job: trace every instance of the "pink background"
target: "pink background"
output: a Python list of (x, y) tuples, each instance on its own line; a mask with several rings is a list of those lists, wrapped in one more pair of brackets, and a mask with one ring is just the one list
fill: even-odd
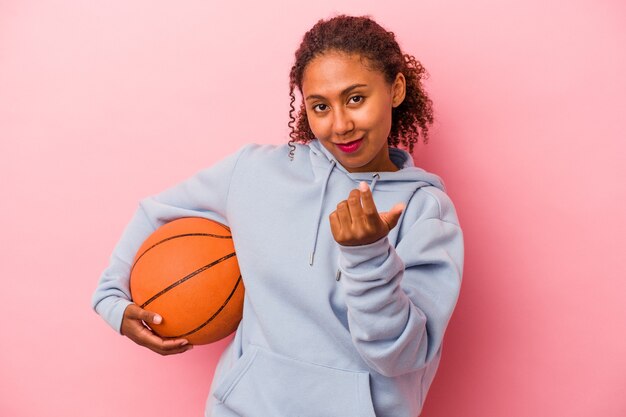
[(248, 143), (281, 143), (287, 140), (288, 72), (301, 37), (317, 20), (338, 13), (369, 14), (396, 34), (403, 48), (420, 59), (432, 75), (426, 84), (437, 107), (430, 145), (417, 148), (416, 163), (442, 176), (457, 207), (466, 238), (466, 263), (462, 293), (446, 337), (443, 359), (422, 415), (427, 417), (626, 416), (626, 310), (625, 306), (626, 164), (626, 8), (622, 1), (475, 0), (471, 1), (349, 1), (337, 6), (333, 0), (305, 2), (269, 0), (258, 5), (211, 1), (51, 1), (5, 0), (0, 3), (0, 232), (2, 288), (0, 292), (0, 416), (201, 416), (216, 361), (226, 341), (174, 357), (160, 357), (117, 335), (90, 308), (90, 297), (113, 248), (139, 199), (168, 187)]

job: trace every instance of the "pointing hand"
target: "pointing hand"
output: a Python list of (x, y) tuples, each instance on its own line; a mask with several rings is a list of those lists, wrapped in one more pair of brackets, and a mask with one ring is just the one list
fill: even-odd
[(379, 213), (376, 208), (371, 191), (366, 182), (360, 182), (359, 188), (351, 191), (347, 200), (343, 200), (337, 205), (337, 209), (329, 215), (331, 230), (334, 238), (340, 245), (349, 246), (365, 245), (376, 241), (386, 236), (396, 225), (405, 207), (405, 203), (399, 203), (392, 207), (390, 211)]

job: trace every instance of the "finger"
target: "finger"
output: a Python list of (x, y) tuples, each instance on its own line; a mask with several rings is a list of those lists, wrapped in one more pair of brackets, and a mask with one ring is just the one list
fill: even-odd
[(393, 206), (389, 211), (395, 214), (393, 215), (399, 217), (402, 213), (406, 207), (406, 204), (404, 203), (397, 203), (397, 204)]
[(370, 189), (366, 183), (362, 181), (359, 186), (361, 193), (361, 200), (364, 214), (370, 218), (378, 216), (378, 211), (375, 204), (372, 193)]
[(191, 349), (194, 347), (185, 339), (163, 339), (159, 347), (163, 351), (167, 353), (178, 353), (186, 351)]
[(169, 350), (160, 352), (156, 352), (159, 354), (163, 356), (173, 355), (177, 355), (180, 353), (184, 353), (192, 349), (193, 349), (193, 345), (188, 345), (184, 347), (179, 349), (173, 350)]
[(337, 212), (333, 211), (329, 216), (329, 219), (331, 231), (335, 239), (337, 239), (340, 231), (341, 230), (340, 223)]
[(180, 353), (189, 349), (191, 347), (186, 339), (164, 339), (155, 334), (149, 329), (143, 326), (140, 327), (143, 327), (133, 334), (131, 338), (138, 344), (161, 354), (167, 354)]
[(157, 352), (160, 353), (162, 355), (170, 355), (183, 353), (193, 349), (193, 345), (187, 345), (187, 346), (174, 350), (170, 350), (161, 352)]
[(145, 310), (141, 308), (135, 304), (130, 304), (125, 311), (124, 315), (131, 319), (142, 320), (148, 324), (159, 324), (162, 322), (162, 318), (159, 314)]
[(389, 230), (393, 229), (397, 224), (402, 213), (406, 206), (402, 203), (399, 203), (390, 209), (390, 211), (385, 213), (381, 213), (381, 218), (387, 226)]
[(186, 352), (193, 349), (193, 345), (186, 345), (186, 346), (169, 349), (155, 348), (149, 347), (149, 349), (163, 356), (178, 354)]
[(337, 205), (337, 210), (336, 210), (340, 225), (341, 228), (346, 229), (350, 228), (352, 223), (351, 216), (348, 203), (345, 199)]
[(350, 192), (348, 199), (348, 206), (350, 214), (352, 224), (357, 223), (363, 222), (365, 214), (361, 205), (361, 196), (362, 192), (357, 189), (355, 189)]

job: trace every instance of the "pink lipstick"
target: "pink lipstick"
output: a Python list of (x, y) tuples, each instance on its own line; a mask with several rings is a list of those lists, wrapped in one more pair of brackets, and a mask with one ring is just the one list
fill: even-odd
[(336, 144), (337, 147), (341, 150), (346, 153), (352, 153), (359, 149), (360, 146), (362, 142), (362, 138), (345, 144)]

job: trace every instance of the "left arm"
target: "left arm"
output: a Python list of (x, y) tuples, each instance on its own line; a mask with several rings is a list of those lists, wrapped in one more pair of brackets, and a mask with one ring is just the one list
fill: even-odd
[[(371, 214), (371, 194), (363, 188), (361, 192), (364, 213), (360, 213), (351, 198), (358, 195), (358, 190), (354, 190), (347, 201), (340, 203), (337, 210), (330, 216), (332, 233), (339, 244), (341, 279), (348, 310), (348, 321), (353, 342), (363, 359), (377, 372), (390, 377), (414, 371), (424, 367), (439, 353), (444, 334), (459, 295), (463, 263), (463, 238), (454, 210), (447, 210), (447, 215), (443, 219), (438, 208), (414, 224), (394, 249), (386, 235), (396, 225), (399, 215), (393, 210), (387, 213), (377, 213), (381, 220), (376, 220)], [(366, 221), (373, 224), (379, 221), (384, 230), (383, 235), (363, 233), (363, 228), (374, 232), (377, 227), (358, 225)]]

